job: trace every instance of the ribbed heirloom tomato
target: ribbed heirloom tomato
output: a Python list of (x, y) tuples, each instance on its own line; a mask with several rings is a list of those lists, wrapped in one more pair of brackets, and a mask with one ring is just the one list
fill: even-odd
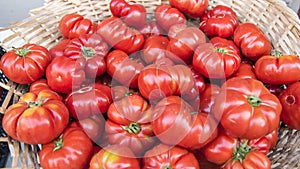
[(170, 5), (178, 9), (182, 12), (191, 17), (199, 17), (203, 15), (208, 6), (208, 0), (174, 0), (169, 0)]

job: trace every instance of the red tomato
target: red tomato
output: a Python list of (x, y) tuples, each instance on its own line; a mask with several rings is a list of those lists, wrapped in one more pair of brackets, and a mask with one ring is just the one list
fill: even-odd
[(112, 92), (113, 101), (116, 101), (128, 96), (132, 94), (139, 94), (138, 91), (136, 91), (125, 86), (121, 85), (116, 85), (118, 86), (114, 86), (111, 88)]
[(146, 10), (144, 6), (140, 4), (138, 4), (133, 1), (131, 1), (130, 5), (127, 1), (123, 0), (111, 0), (110, 5), (110, 11), (112, 12), (113, 16), (120, 17), (130, 26), (138, 27), (138, 28), (142, 26), (146, 23), (147, 18), (146, 17)]
[(270, 93), (268, 89), (263, 85), (263, 83), (255, 79), (247, 78), (240, 78), (236, 77), (228, 80), (222, 86), (220, 94), (218, 94), (215, 100), (215, 103), (212, 108), (212, 112), (215, 116), (218, 121), (219, 119), (221, 124), (228, 133), (233, 136), (248, 139), (252, 139), (259, 138), (265, 135), (270, 133), (278, 128), (280, 120), (280, 115), (282, 108), (280, 102), (276, 96)]
[(222, 5), (216, 5), (212, 10), (208, 10), (204, 15), (203, 14), (200, 20), (201, 20), (199, 27), (207, 36), (212, 37), (216, 36), (224, 38), (228, 38), (232, 36), (233, 35), (235, 30), (239, 23), (238, 19), (235, 12), (229, 7)]
[(146, 22), (143, 26), (138, 28), (139, 31), (142, 35), (143, 33), (144, 38), (146, 39), (151, 36), (159, 36), (164, 35), (164, 31), (163, 30), (156, 21), (151, 21), (153, 22)]
[(146, 152), (143, 159), (142, 158), (142, 163), (143, 169), (147, 169), (151, 168), (156, 169), (170, 169), (174, 168), (187, 169), (200, 169), (200, 168), (199, 164), (194, 154), (183, 148), (176, 146), (173, 147), (162, 144), (159, 144), (150, 150)]
[(63, 37), (66, 38), (71, 39), (79, 37), (81, 35), (94, 33), (96, 31), (97, 25), (92, 23), (93, 22), (89, 19), (85, 18), (81, 15), (76, 13), (71, 13), (63, 16), (60, 20), (59, 25), (59, 29)]
[(107, 72), (111, 77), (127, 87), (136, 88), (138, 87), (138, 78), (140, 73), (144, 67), (145, 66), (141, 63), (140, 63), (133, 59), (129, 58), (129, 56), (124, 52), (120, 50), (113, 50), (108, 54), (107, 59)]
[(141, 156), (146, 151), (153, 146), (156, 142), (151, 124), (152, 118), (152, 113), (151, 109), (146, 100), (139, 95), (132, 94), (119, 100), (112, 103), (107, 112), (108, 116), (108, 121), (107, 119), (105, 130), (108, 135), (109, 143), (113, 145), (115, 144), (130, 148), (136, 156)]
[(45, 90), (51, 90), (51, 89), (47, 83), (47, 79), (42, 78), (38, 80), (33, 82), (34, 83), (31, 83), (29, 88), (29, 92), (31, 92), (35, 94), (37, 94), (42, 91)]
[(200, 30), (194, 27), (187, 27), (181, 31), (176, 34), (175, 37), (172, 37), (169, 42), (167, 48), (166, 48), (168, 52), (166, 53), (168, 57), (172, 60), (177, 63), (181, 63), (183, 62), (187, 64), (189, 64), (192, 62), (192, 58), (195, 50), (201, 44), (206, 42), (205, 34)]
[(84, 86), (78, 89), (79, 90), (74, 90), (70, 93), (69, 93), (65, 99), (65, 103), (68, 108), (70, 112), (70, 116), (77, 119), (84, 119), (93, 115), (101, 114), (106, 113), (108, 108), (112, 102), (111, 89), (110, 87), (100, 84), (93, 84), (85, 86)]
[(275, 56), (267, 55), (263, 56), (256, 61), (255, 66), (255, 72), (257, 76), (258, 79), (265, 83), (270, 84), (290, 84), (296, 82), (300, 80), (300, 59), (298, 56), (294, 55), (283, 55), (280, 53), (276, 53)]
[(116, 17), (109, 17), (109, 18), (102, 20), (102, 22), (98, 25), (97, 32), (99, 34), (104, 38), (106, 42), (112, 46), (113, 48), (124, 51), (128, 54), (133, 53), (141, 49), (144, 42), (144, 36), (137, 30), (131, 28), (124, 23), (120, 18)]
[(72, 39), (65, 48), (64, 52), (64, 56), (77, 60), (77, 59), (81, 59), (85, 60), (85, 73), (87, 77), (95, 78), (96, 77), (106, 72), (106, 62), (105, 58), (107, 54), (109, 49), (107, 44), (100, 35), (96, 34), (90, 34), (88, 35), (82, 35), (77, 38)]
[(195, 70), (196, 70), (206, 77), (209, 78), (223, 78), (228, 77), (237, 71), (240, 65), (241, 61), (240, 51), (239, 50), (236, 46), (233, 41), (218, 37), (215, 37), (211, 39), (210, 43), (205, 43), (198, 46), (194, 54), (192, 64)]
[(186, 24), (181, 23), (183, 24), (178, 24), (172, 25), (169, 29), (168, 33), (168, 37), (170, 40), (176, 37), (177, 34), (188, 27), (188, 25)]
[(142, 59), (148, 64), (155, 63), (156, 61), (166, 57), (166, 54), (165, 54), (169, 41), (165, 36), (150, 36), (150, 37), (146, 39), (143, 47), (142, 54)]
[(44, 76), (47, 67), (51, 61), (51, 56), (49, 52), (45, 47), (37, 45), (38, 44), (26, 44), (21, 47), (7, 51), (1, 58), (0, 63), (0, 68), (1, 70), (7, 78), (17, 83), (22, 84), (28, 84), (33, 82)]
[(215, 102), (215, 97), (219, 94), (221, 89), (220, 88), (218, 85), (212, 84), (206, 84), (205, 90), (204, 91), (200, 93), (200, 101), (199, 106), (200, 104), (200, 110), (201, 112), (210, 113), (212, 107)]
[(90, 162), (90, 169), (97, 169), (101, 168), (110, 169), (140, 169), (139, 161), (135, 158), (133, 152), (127, 147), (115, 145), (111, 145), (101, 149), (98, 153), (93, 156)]
[(45, 169), (63, 168), (67, 169), (82, 169), (88, 164), (93, 152), (93, 146), (92, 142), (83, 130), (79, 127), (67, 127), (61, 135), (61, 136), (52, 142), (43, 145), (41, 150), (39, 154), (40, 163), (42, 168)]
[(169, 0), (170, 5), (178, 9), (184, 13), (191, 17), (199, 17), (203, 15), (208, 6), (208, 0), (199, 0), (195, 1), (185, 0)]
[(178, 96), (169, 96), (164, 99), (160, 100), (155, 106), (153, 111), (154, 119), (151, 123), (155, 134), (160, 140), (162, 142), (169, 145), (178, 145), (187, 148), (191, 149), (195, 149), (203, 147), (217, 136), (217, 124), (212, 116), (208, 116), (208, 114), (199, 112), (195, 112), (191, 106)]
[(246, 57), (250, 59), (255, 61), (259, 58), (264, 55), (270, 55), (272, 47), (271, 44), (270, 40), (268, 38), (261, 29), (252, 23), (243, 23), (238, 26), (235, 30), (233, 37), (236, 44), (241, 50), (242, 54)]
[(249, 78), (257, 79), (256, 76), (254, 69), (254, 68), (251, 64), (247, 63), (241, 63), (239, 67), (236, 72), (231, 76), (234, 77)]
[(154, 13), (157, 23), (166, 31), (170, 30), (169, 29), (172, 25), (181, 24), (187, 24), (187, 22), (186, 18), (183, 13), (182, 13), (176, 8), (171, 7), (170, 5), (162, 4), (156, 7)]
[(279, 99), (282, 105), (282, 107), (281, 120), (291, 128), (299, 130), (300, 128), (300, 86), (300, 82), (295, 82), (287, 87), (279, 96)]
[(53, 60), (53, 58), (63, 56), (65, 48), (67, 45), (71, 40), (72, 39), (63, 39), (60, 41), (52, 47), (49, 50), (50, 54), (52, 58)]
[(7, 134), (13, 138), (22, 142), (29, 144), (43, 144), (51, 142), (54, 138), (58, 137), (68, 124), (69, 117), (69, 113), (67, 108), (61, 100), (61, 97), (56, 93), (52, 91), (48, 90), (43, 90), (38, 95), (33, 93), (26, 93), (20, 98), (19, 102), (9, 106), (4, 115), (3, 120), (3, 127)]
[(48, 82), (49, 87), (53, 90), (57, 92), (64, 93), (69, 93), (73, 90), (77, 90), (84, 81), (86, 76), (84, 71), (85, 65), (85, 61), (80, 59), (76, 60), (63, 56), (59, 57), (54, 58), (48, 66), (46, 70), (46, 78)]

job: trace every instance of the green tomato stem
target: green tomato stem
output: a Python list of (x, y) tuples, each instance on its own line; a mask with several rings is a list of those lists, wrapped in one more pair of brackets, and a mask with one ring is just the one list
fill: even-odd
[(261, 106), (259, 105), (263, 102), (262, 101), (258, 96), (253, 95), (251, 96), (250, 96), (247, 98), (248, 102), (252, 107), (256, 107)]
[(22, 48), (18, 49), (19, 48), (12, 48), (14, 49), (16, 54), (21, 57), (24, 57), (28, 55), (28, 54), (32, 51), (26, 48)]
[(131, 122), (128, 126), (123, 126), (121, 127), (129, 133), (132, 134), (138, 134), (141, 130), (141, 128), (139, 124), (135, 122)]
[(62, 148), (63, 148), (64, 144), (63, 139), (62, 140), (63, 135), (59, 135), (61, 136), (56, 140), (54, 142), (54, 147), (53, 152), (58, 150)]
[(91, 58), (95, 56), (96, 54), (96, 53), (95, 49), (91, 47), (86, 47), (84, 46), (81, 48), (82, 54), (85, 58)]

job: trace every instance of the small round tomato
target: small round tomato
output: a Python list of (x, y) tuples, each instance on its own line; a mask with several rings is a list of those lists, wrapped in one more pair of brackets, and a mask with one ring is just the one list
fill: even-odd
[(49, 52), (45, 47), (35, 44), (26, 44), (22, 46), (23, 47), (13, 49), (8, 51), (1, 57), (0, 64), (0, 68), (1, 70), (7, 78), (17, 83), (22, 84), (28, 84), (33, 82), (39, 79), (43, 76), (44, 76), (47, 66), (50, 64), (51, 60), (51, 56)]

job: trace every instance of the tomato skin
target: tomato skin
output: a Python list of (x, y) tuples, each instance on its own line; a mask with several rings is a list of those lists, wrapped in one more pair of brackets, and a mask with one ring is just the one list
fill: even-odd
[(144, 65), (133, 59), (130, 59), (129, 57), (126, 53), (121, 50), (113, 50), (108, 54), (107, 59), (107, 72), (112, 78), (116, 80), (120, 83), (128, 87), (135, 88), (139, 87), (138, 86), (138, 78), (140, 73), (144, 67)]
[(272, 47), (270, 41), (261, 29), (252, 23), (242, 23), (236, 28), (233, 36), (235, 44), (240, 48), (243, 55), (248, 58), (255, 61), (259, 58), (264, 55), (270, 55)]
[(50, 54), (52, 58), (53, 60), (53, 58), (63, 56), (65, 48), (67, 45), (71, 40), (72, 39), (63, 39), (60, 41), (52, 47), (49, 50)]
[[(59, 168), (78, 169), (84, 168), (86, 164), (88, 164), (92, 154), (93, 150), (93, 146), (92, 142), (82, 129), (79, 127), (72, 127), (68, 126), (64, 131), (58, 140), (54, 140), (54, 141), (47, 144), (42, 145), (42, 148), (39, 154), (40, 163), (42, 168), (47, 169)], [(56, 142), (61, 138), (62, 145)], [(73, 158), (68, 158), (71, 156)]]
[(182, 12), (181, 12), (176, 8), (171, 7), (170, 5), (162, 4), (157, 6), (154, 12), (156, 13), (154, 13), (157, 23), (166, 31), (168, 31), (171, 26), (178, 24), (187, 24), (187, 22), (186, 18)]
[(150, 150), (146, 152), (143, 159), (142, 158), (142, 163), (143, 169), (150, 169), (148, 168), (154, 169), (158, 169), (170, 167), (168, 168), (192, 169), (200, 169), (199, 163), (198, 162), (196, 158), (192, 153), (185, 149), (177, 146), (173, 146), (173, 147), (167, 145), (161, 144), (159, 144)]
[(71, 92), (73, 89), (77, 90), (84, 81), (86, 76), (84, 71), (85, 65), (85, 61), (81, 59), (74, 60), (70, 58), (63, 56), (60, 57), (54, 58), (48, 66), (46, 70), (46, 78), (48, 82), (49, 87), (53, 90), (57, 92), (66, 94)]
[(168, 38), (164, 36), (150, 36), (150, 37), (146, 39), (143, 47), (142, 54), (142, 58), (146, 63), (147, 64), (155, 63), (156, 61), (166, 57), (166, 56), (165, 52), (169, 42)]
[(207, 36), (212, 37), (216, 36), (219, 37), (224, 38), (228, 38), (232, 36), (235, 30), (239, 23), (238, 19), (235, 12), (229, 7), (221, 5), (216, 5), (213, 9), (206, 12), (205, 13), (205, 14), (201, 16), (201, 23), (200, 21), (199, 29), (206, 33)]
[(296, 129), (300, 129), (300, 88), (300, 82), (296, 82), (290, 85), (278, 96), (283, 108), (281, 115), (281, 120), (291, 128)]
[(151, 124), (152, 118), (152, 114), (151, 107), (143, 97), (135, 94), (130, 95), (112, 103), (108, 110), (107, 115), (108, 113), (108, 119), (106, 123), (105, 130), (108, 135), (109, 143), (114, 145), (115, 144), (120, 145), (124, 147), (129, 147), (136, 156), (141, 156), (147, 150), (153, 146), (156, 141)]
[(1, 70), (7, 78), (17, 83), (22, 84), (28, 84), (33, 82), (37, 80), (42, 77), (45, 73), (47, 67), (51, 61), (51, 56), (49, 52), (45, 47), (35, 44), (25, 44), (19, 48), (10, 50), (5, 53), (1, 58), (0, 63), (0, 68)]
[(139, 4), (133, 3), (134, 4), (129, 4), (124, 0), (111, 0), (110, 5), (110, 11), (112, 12), (113, 16), (120, 17), (125, 20), (123, 21), (129, 25), (129, 26), (140, 27), (145, 24), (147, 19), (146, 16), (146, 10), (144, 6)]
[(247, 78), (239, 78), (235, 77), (237, 78), (232, 78), (226, 81), (221, 88), (221, 92), (216, 96), (215, 103), (212, 108), (212, 112), (227, 132), (231, 135), (235, 137), (243, 138), (248, 139), (252, 139), (259, 138), (269, 133), (278, 128), (280, 120), (280, 115), (282, 108), (280, 102), (276, 96), (270, 93), (268, 89), (263, 85), (263, 83), (255, 79)]
[(116, 49), (121, 50), (129, 54), (133, 53), (141, 49), (144, 42), (144, 36), (137, 30), (131, 28), (124, 23), (120, 18), (113, 16), (103, 20), (102, 21), (98, 26), (97, 31), (97, 33), (101, 35), (109, 45)]
[(285, 84), (290, 84), (296, 82), (300, 79), (300, 59), (298, 56), (294, 55), (272, 56), (270, 55), (265, 55), (258, 59), (255, 64), (255, 72), (257, 76), (257, 78), (265, 83), (270, 84), (278, 84), (276, 85)]
[(63, 16), (60, 20), (58, 27), (63, 37), (67, 39), (71, 39), (79, 37), (81, 35), (86, 34), (90, 34), (95, 32), (97, 27), (95, 23), (94, 25), (91, 20), (83, 17), (82, 15), (75, 13), (71, 13)]
[(142, 26), (138, 28), (139, 31), (142, 35), (143, 33), (144, 38), (146, 39), (152, 36), (159, 36), (164, 35), (164, 31), (163, 30), (160, 26), (156, 21), (150, 21), (152, 22), (147, 22)]
[(60, 135), (67, 125), (69, 118), (69, 113), (67, 108), (61, 100), (61, 97), (56, 93), (52, 91), (48, 90), (42, 90), (38, 95), (30, 92), (26, 93), (22, 96), (18, 102), (12, 105), (7, 109), (5, 114), (3, 118), (3, 127), (6, 132), (13, 138), (20, 141), (30, 144), (44, 144), (50, 142), (55, 138)]
[(251, 64), (247, 63), (241, 63), (238, 69), (237, 70), (231, 77), (235, 77), (248, 78), (257, 79), (254, 68)]
[(219, 94), (221, 89), (220, 88), (218, 85), (212, 84), (206, 84), (206, 86), (203, 92), (200, 93), (200, 101), (199, 106), (201, 112), (210, 113), (213, 105), (214, 105), (215, 101), (215, 97)]
[(210, 43), (206, 43), (199, 45), (195, 51), (193, 58), (192, 64), (195, 70), (196, 70), (206, 77), (209, 78), (223, 78), (231, 76), (232, 74), (236, 72), (240, 65), (241, 61), (240, 51), (236, 46), (233, 41), (218, 37), (215, 37), (210, 40)]
[(110, 169), (117, 169), (115, 168), (122, 169), (140, 169), (139, 160), (138, 162), (137, 158), (133, 158), (134, 156), (133, 152), (127, 147), (115, 145), (108, 145), (110, 146), (103, 147), (98, 153), (93, 156), (90, 162), (90, 169), (97, 169), (101, 168)]
[(192, 58), (195, 50), (201, 44), (206, 42), (206, 39), (204, 33), (200, 30), (194, 27), (187, 27), (181, 31), (176, 34), (175, 37), (172, 37), (166, 48), (168, 52), (166, 53), (168, 57), (172, 60), (177, 63), (181, 63), (183, 62), (187, 64), (189, 64), (192, 62)]
[(74, 90), (66, 96), (65, 101), (65, 103), (68, 108), (70, 112), (70, 116), (76, 119), (84, 119), (91, 116), (92, 115), (102, 114), (106, 113), (108, 108), (112, 102), (111, 89), (110, 87), (100, 84), (92, 84), (90, 85), (84, 86), (76, 90)]
[(94, 78), (106, 72), (106, 62), (105, 58), (108, 52), (109, 48), (107, 44), (100, 35), (96, 34), (85, 34), (71, 40), (66, 46), (64, 50), (64, 56), (68, 57), (75, 60), (80, 59), (86, 60), (85, 61), (85, 73), (87, 77)]
[(208, 0), (188, 1), (190, 0), (169, 0), (170, 5), (178, 9), (184, 13), (191, 17), (198, 18), (196, 17), (201, 17), (204, 13), (208, 6)]
[(43, 78), (42, 78), (38, 80), (37, 80), (30, 84), (29, 91), (30, 92), (35, 93), (33, 94), (38, 94), (40, 92), (44, 90), (51, 90), (51, 89), (47, 83), (47, 79)]

